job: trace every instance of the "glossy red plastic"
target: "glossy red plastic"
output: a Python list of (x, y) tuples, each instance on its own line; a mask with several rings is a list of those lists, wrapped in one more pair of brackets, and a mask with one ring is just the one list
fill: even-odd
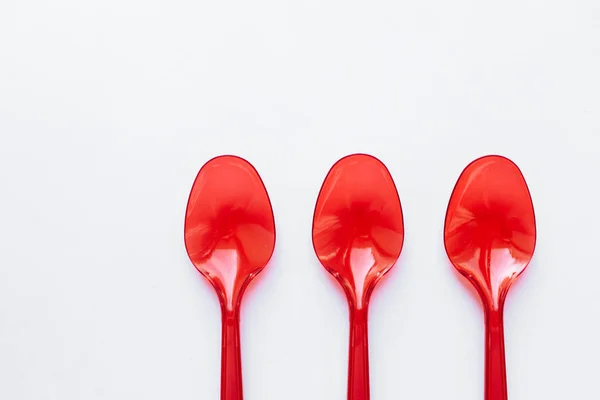
[(313, 221), (313, 246), (318, 258), (327, 271), (333, 275), (343, 288), (349, 304), (350, 324), (348, 386), (348, 400), (368, 400), (370, 396), (368, 343), (368, 307), (371, 294), (376, 284), (396, 262), (402, 250), (404, 231), (401, 203), (392, 177), (383, 163), (370, 155), (354, 154), (343, 158), (334, 164), (324, 181), (317, 200)]
[(259, 175), (252, 165), (244, 159), (234, 156), (221, 156), (208, 161), (199, 172), (192, 188), (187, 207), (185, 221), (185, 246), (190, 259), (199, 272), (212, 284), (219, 298), (222, 315), (221, 400), (243, 400), (239, 326), (239, 316), (241, 300), (245, 289), (250, 282), (267, 264), (274, 250), (275, 242), (275, 225), (271, 204), (265, 187)]
[(533, 204), (525, 179), (517, 166), (505, 157), (492, 155), (477, 159), (467, 166), (460, 176), (451, 196), (445, 220), (444, 241), (447, 254), (454, 267), (474, 286), (483, 304), (486, 332), (485, 381), (485, 400), (508, 400), (506, 373), (504, 342), (503, 309), (509, 288), (521, 272), (526, 268), (533, 256), (536, 239), (536, 226)]

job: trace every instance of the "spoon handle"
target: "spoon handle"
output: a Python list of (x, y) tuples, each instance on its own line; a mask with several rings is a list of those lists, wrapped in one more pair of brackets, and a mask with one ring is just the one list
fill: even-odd
[(222, 314), (222, 344), (221, 367), (221, 400), (243, 400), (242, 381), (241, 358), (240, 345), (239, 322), (239, 312), (237, 308), (234, 310), (224, 310)]
[(503, 314), (502, 309), (489, 308), (486, 312), (486, 344), (485, 367), (485, 400), (508, 400), (505, 358), (504, 339)]
[(370, 396), (369, 367), (368, 340), (368, 327), (367, 308), (362, 308), (358, 309), (353, 307), (350, 312), (350, 334), (349, 357), (348, 388), (348, 400), (369, 400)]

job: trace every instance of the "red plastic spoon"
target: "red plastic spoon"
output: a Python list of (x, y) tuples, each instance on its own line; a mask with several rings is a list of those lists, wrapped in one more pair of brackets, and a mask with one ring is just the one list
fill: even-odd
[(313, 222), (313, 243), (314, 249), (322, 265), (336, 278), (343, 288), (348, 300), (350, 311), (350, 340), (349, 353), (348, 400), (366, 400), (370, 399), (367, 317), (370, 296), (376, 284), (395, 263), (400, 256), (404, 237), (403, 216), (399, 197), (391, 175), (383, 163), (372, 156), (361, 154), (356, 154), (342, 158), (331, 169), (325, 179), (317, 200)]
[(451, 262), (458, 271), (472, 283), (482, 300), (485, 315), (486, 337), (485, 380), (485, 400), (508, 400), (507, 389), (504, 345), (503, 308), (508, 290), (517, 277), (528, 265), (533, 255), (536, 241), (536, 228), (534, 210), (530, 194), (524, 178), (518, 167), (509, 159), (499, 156), (485, 156), (474, 161), (466, 167), (459, 178), (452, 194), (446, 214), (444, 234), (445, 249)]
[(265, 267), (272, 255), (275, 244), (275, 229), (273, 212), (267, 192), (259, 175), (252, 165), (243, 159), (233, 156), (221, 156), (208, 161), (199, 172), (192, 188), (187, 207), (185, 222), (185, 245), (190, 259), (197, 269), (212, 285), (216, 291), (221, 305), (222, 317), (221, 400), (243, 400), (239, 328), (239, 315), (241, 299), (245, 289), (251, 280)]

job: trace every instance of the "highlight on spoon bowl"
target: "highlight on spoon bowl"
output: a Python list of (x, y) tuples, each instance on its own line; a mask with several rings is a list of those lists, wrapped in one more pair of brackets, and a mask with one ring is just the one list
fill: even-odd
[(220, 301), (222, 317), (221, 400), (243, 400), (239, 329), (239, 314), (242, 297), (247, 286), (263, 269), (271, 258), (275, 245), (275, 225), (271, 204), (265, 187), (257, 171), (248, 161), (236, 156), (225, 155), (211, 159), (200, 169), (192, 188), (188, 202), (185, 219), (185, 246), (190, 259), (199, 272), (212, 284)]
[(475, 288), (481, 299), (484, 311), (486, 332), (485, 400), (507, 400), (508, 396), (506, 377), (503, 318), (503, 310), (506, 297), (511, 285), (529, 264), (533, 256), (536, 240), (536, 225), (533, 204), (526, 181), (517, 165), (507, 158), (495, 155), (490, 155), (475, 160), (466, 167), (458, 179), (450, 199), (445, 219), (444, 238), (445, 249), (452, 264)]
[(403, 213), (395, 184), (386, 166), (375, 157), (364, 154), (352, 154), (337, 161), (327, 175), (318, 196), (314, 213), (312, 234), (315, 253), (323, 266), (341, 285), (346, 295), (350, 312), (350, 337), (348, 383), (348, 400), (368, 400), (370, 396), (367, 317), (369, 301), (375, 285), (396, 262), (401, 253), (404, 237)]

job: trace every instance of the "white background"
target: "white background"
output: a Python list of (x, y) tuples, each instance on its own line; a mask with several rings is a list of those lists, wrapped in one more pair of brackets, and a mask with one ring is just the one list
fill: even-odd
[(216, 296), (187, 260), (183, 240), (183, 219), (189, 189), (201, 165), (216, 154), (232, 153), (250, 160), (262, 175), (274, 205), (278, 239), (274, 259), (243, 300), (242, 333), (245, 400), (345, 399), (348, 325), (345, 298), (315, 259), (311, 244), (311, 218), (318, 190), (331, 164), (353, 151), (373, 154), (387, 164), (397, 184), (405, 214), (406, 241), (400, 262), (377, 288), (369, 311), (372, 400), (483, 399), (483, 325), (481, 308), (456, 278), (443, 250), (442, 231), (446, 205), (458, 175), (472, 159), (492, 152), (508, 156), (522, 168), (533, 196), (538, 222), (538, 244), (533, 263), (510, 292), (506, 308), (506, 347), (510, 400), (553, 399), (599, 399), (600, 317), (598, 248), (600, 241), (600, 4), (597, 0), (411, 1), (255, 0), (251, 1), (127, 0), (2, 0), (0, 7), (0, 398), (8, 400), (218, 399), (220, 366), (220, 314)]

